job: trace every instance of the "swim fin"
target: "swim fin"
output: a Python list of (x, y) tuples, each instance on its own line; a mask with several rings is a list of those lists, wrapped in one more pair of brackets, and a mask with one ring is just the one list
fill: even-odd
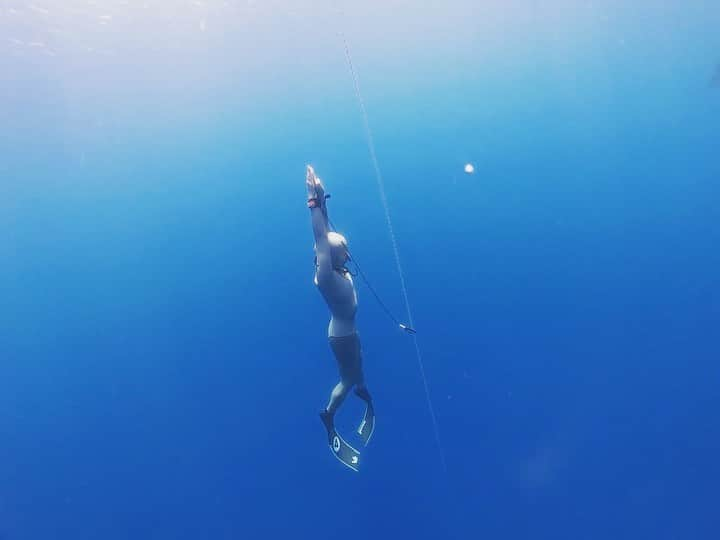
[(364, 445), (367, 445), (375, 429), (375, 416), (372, 402), (367, 402), (366, 408), (363, 419), (358, 428), (357, 432)]
[(354, 391), (356, 395), (366, 403), (366, 408), (363, 419), (358, 427), (357, 432), (361, 439), (364, 445), (367, 445), (375, 429), (375, 418), (374, 409), (371, 397), (366, 387), (360, 388), (356, 387)]
[(329, 447), (334, 456), (345, 465), (356, 472), (359, 472), (360, 458), (360, 453), (346, 442), (337, 432), (334, 427), (333, 414), (326, 411), (321, 411), (320, 417), (327, 431)]

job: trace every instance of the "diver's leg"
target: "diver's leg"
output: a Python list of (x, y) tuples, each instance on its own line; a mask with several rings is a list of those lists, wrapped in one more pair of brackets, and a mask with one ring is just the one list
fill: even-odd
[(330, 399), (328, 404), (326, 408), (326, 411), (334, 415), (334, 414), (341, 405), (347, 396), (350, 390), (351, 385), (347, 384), (341, 380), (337, 384), (332, 391)]
[(331, 394), (330, 400), (326, 408), (320, 413), (320, 417), (327, 431), (329, 441), (331, 441), (335, 434), (334, 421), (334, 416), (337, 410), (345, 399), (350, 390), (350, 386), (341, 380), (334, 388)]
[(375, 414), (372, 399), (365, 383), (362, 363), (362, 348), (359, 338), (356, 334), (352, 357), (352, 362), (350, 362), (350, 377), (355, 386), (354, 393), (365, 402), (366, 406), (364, 415), (357, 432), (364, 444), (367, 445), (373, 433), (375, 425)]
[(356, 371), (356, 356), (354, 353), (355, 345), (351, 336), (342, 338), (332, 337), (329, 338), (330, 345), (337, 363), (340, 380), (334, 388), (331, 394), (330, 400), (325, 411), (333, 415), (342, 404), (347, 396), (353, 385), (357, 382)]
[(334, 415), (348, 394), (352, 385), (341, 380), (334, 388), (327, 408), (320, 413), (320, 417), (327, 431), (328, 441), (329, 446), (335, 457), (347, 466), (355, 471), (359, 471), (360, 456), (359, 452), (347, 443), (336, 431), (334, 425)]
[(368, 404), (371, 404), (372, 398), (366, 386), (364, 385), (357, 385), (354, 390), (354, 392), (357, 396)]
[(362, 357), (362, 349), (359, 337), (356, 337), (352, 358), (350, 365), (349, 376), (355, 386), (354, 393), (368, 404), (372, 400), (366, 386), (364, 377)]

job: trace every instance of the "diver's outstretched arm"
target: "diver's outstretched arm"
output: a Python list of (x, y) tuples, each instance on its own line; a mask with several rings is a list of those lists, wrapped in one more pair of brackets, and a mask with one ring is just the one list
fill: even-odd
[(315, 173), (312, 167), (308, 164), (306, 175), (306, 184), (308, 192), (308, 207), (310, 208), (312, 225), (315, 242), (318, 270), (319, 276), (323, 274), (327, 275), (331, 275), (332, 269), (332, 262), (329, 242), (328, 237), (329, 227), (324, 187), (320, 179), (316, 177)]

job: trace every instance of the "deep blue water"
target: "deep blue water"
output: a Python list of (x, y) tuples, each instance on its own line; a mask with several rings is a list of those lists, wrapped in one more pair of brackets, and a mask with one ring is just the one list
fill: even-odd
[[(712, 539), (719, 538), (720, 412), (720, 89), (709, 84), (720, 60), (720, 8), (716, 2), (553, 2), (543, 7), (527, 1), (417, 5), (399, 1), (347, 6), (343, 16), (318, 3), (182, 3), (182, 9), (151, 5), (9, 2), (0, 7), (0, 339), (0, 539), (375, 539)], [(359, 110), (336, 29), (345, 28), (364, 92), (447, 464), (443, 472), (412, 342), (389, 322), (361, 283), (359, 317), (368, 383), (377, 403), (378, 426), (357, 475), (331, 457), (318, 416), (338, 375), (326, 340), (328, 312), (312, 283), (312, 236), (305, 202), (304, 166), (311, 162), (331, 193), (330, 214), (386, 304), (405, 319), (399, 280)], [(337, 424), (348, 434), (363, 411), (351, 397), (341, 411)], [(476, 165), (473, 176), (462, 173), (466, 161)]]

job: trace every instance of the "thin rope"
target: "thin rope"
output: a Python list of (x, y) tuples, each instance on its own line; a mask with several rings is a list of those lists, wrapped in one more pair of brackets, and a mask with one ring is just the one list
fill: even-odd
[[(370, 282), (363, 271), (354, 255), (347, 249), (349, 257), (357, 272), (354, 274), (350, 273), (354, 276), (359, 275), (365, 285), (370, 291), (382, 309), (388, 317), (391, 320), (401, 329), (408, 333), (413, 334), (417, 332), (410, 325), (401, 323), (383, 301)], [(338, 232), (338, 229), (332, 221), (328, 219), (329, 224), (333, 231)]]
[(380, 297), (368, 280), (358, 263), (356, 259), (351, 255), (351, 260), (358, 272), (358, 273), (367, 287), (373, 295), (378, 303), (384, 311), (389, 318), (399, 327), (404, 328), (404, 325), (394, 316), (390, 310), (385, 304)]
[[(346, 56), (353, 82), (356, 96), (361, 110), (369, 152), (373, 165), (393, 249), (394, 255), (407, 314), (407, 319), (411, 328), (415, 328), (406, 286), (397, 243), (391, 218), (383, 179), (377, 159), (374, 142), (365, 105), (360, 88), (358, 77), (353, 64), (347, 40), (344, 33), (340, 32), (343, 42)], [(411, 334), (422, 379), (427, 403), (431, 418), (435, 438), (444, 472), (447, 473), (447, 467), (444, 450), (441, 441), (438, 423), (431, 397), (421, 353), (416, 334)]]

